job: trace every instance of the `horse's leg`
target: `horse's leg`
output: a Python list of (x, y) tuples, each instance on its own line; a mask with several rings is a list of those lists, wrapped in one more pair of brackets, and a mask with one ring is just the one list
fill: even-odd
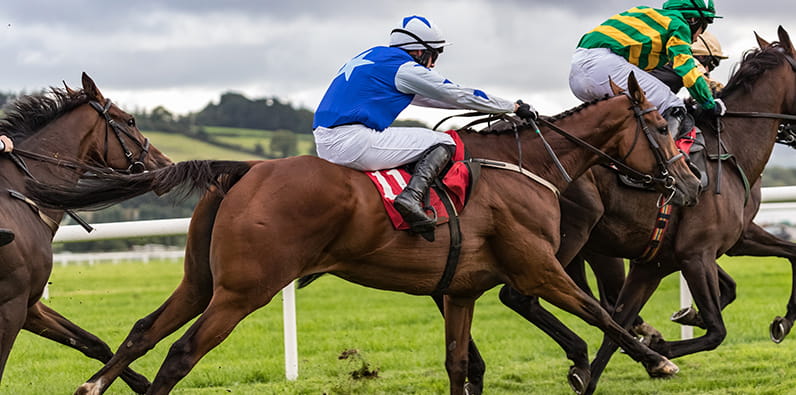
[(726, 254), (732, 256), (774, 256), (788, 259), (792, 268), (792, 289), (787, 305), (787, 311), (785, 317), (776, 317), (770, 327), (770, 334), (772, 341), (779, 343), (787, 336), (796, 320), (796, 244), (782, 239), (771, 234), (754, 223), (750, 223), (745, 229), (742, 237)]
[[(525, 294), (535, 294), (564, 310), (576, 315), (588, 323), (599, 328), (611, 339), (619, 344), (631, 358), (643, 364), (651, 376), (672, 376), (679, 370), (675, 364), (636, 340), (629, 332), (615, 322), (596, 300), (578, 288), (565, 272), (559, 262), (551, 255), (545, 263), (543, 256), (529, 257), (534, 260), (532, 264), (525, 263), (526, 272), (517, 272), (511, 277), (512, 287)], [(517, 270), (522, 268), (514, 264), (511, 269)], [(533, 249), (526, 249), (525, 254)]]
[[(38, 302), (29, 308), (24, 325), (24, 329), (36, 334), (77, 350), (89, 357), (107, 363), (114, 355), (109, 346), (99, 338), (81, 328), (41, 302)], [(144, 393), (150, 384), (146, 378), (128, 367), (122, 372), (121, 377), (135, 393)]]
[(189, 230), (184, 263), (184, 275), (181, 282), (169, 298), (156, 310), (141, 320), (137, 321), (110, 361), (84, 384), (77, 389), (76, 394), (102, 394), (127, 366), (150, 350), (161, 340), (201, 313), (208, 304), (212, 295), (212, 275), (209, 264), (209, 249), (215, 215), (221, 200), (220, 196), (208, 193), (198, 204), (194, 212)]
[(573, 390), (577, 393), (581, 393), (590, 379), (588, 349), (586, 342), (567, 327), (562, 322), (539, 303), (538, 297), (523, 295), (506, 284), (500, 291), (500, 300), (506, 305), (547, 334), (564, 350), (566, 355), (573, 363), (568, 375), (568, 381)]
[(699, 314), (705, 326), (706, 333), (702, 336), (692, 339), (668, 342), (663, 341), (653, 345), (654, 349), (671, 358), (677, 357), (716, 348), (721, 344), (726, 336), (726, 330), (721, 313), (717, 265), (709, 253), (700, 252), (683, 260), (681, 272), (687, 282), (693, 298), (699, 310)]
[[(468, 395), (480, 395), (483, 391), (483, 381), (486, 367), (485, 366), (485, 362), (471, 336), (470, 336), (468, 344), (468, 358), (467, 381), (465, 385), (465, 393)], [(433, 294), (432, 298), (443, 316), (445, 317), (443, 296), (439, 294)]]
[[(186, 376), (199, 360), (208, 352), (225, 340), (239, 322), (252, 312), (268, 303), (289, 281), (278, 284), (261, 285), (259, 276), (250, 276), (259, 278), (251, 281), (246, 281), (250, 286), (241, 287), (237, 286), (218, 285), (214, 290), (213, 296), (208, 306), (197, 320), (186, 332), (181, 338), (172, 345), (147, 394), (168, 394), (179, 381)], [(265, 288), (270, 292), (264, 292)]]
[[(663, 275), (658, 272), (657, 265), (631, 265), (627, 278), (617, 300), (618, 305), (623, 307), (614, 312), (613, 317), (619, 325), (628, 327), (657, 287)], [(619, 347), (625, 348), (623, 345), (619, 345), (612, 339), (606, 336), (603, 341), (590, 367), (591, 371), (591, 381), (584, 394), (591, 394), (595, 391), (597, 382), (612, 356)]]
[(445, 323), (446, 355), (445, 365), (449, 378), (451, 395), (463, 395), (465, 382), (468, 369), (468, 357), (469, 347), (464, 347), (464, 343), (469, 343), (470, 331), (472, 321), (475, 298), (455, 297), (445, 294), (444, 299)]
[[(599, 254), (593, 252), (583, 251), (582, 254), (591, 267), (597, 281), (600, 297), (600, 301), (606, 310), (613, 314), (618, 298), (619, 294), (625, 282), (625, 268), (624, 259), (616, 257), (611, 257)], [(632, 330), (638, 335), (642, 336), (647, 344), (663, 336), (659, 331), (647, 323), (638, 315), (633, 321)], [(567, 270), (569, 274), (569, 266)]]
[[(566, 272), (581, 289), (589, 295), (596, 299), (598, 299), (594, 294), (588, 282), (585, 265), (585, 260), (581, 254), (577, 254), (565, 268)], [(603, 303), (604, 307), (608, 310), (611, 306)], [(601, 300), (602, 298), (602, 292), (601, 294)]]
[[(736, 297), (736, 284), (733, 278), (725, 271), (721, 267), (717, 265), (718, 284), (720, 293), (719, 302), (720, 309), (723, 311), (725, 307), (734, 301)], [(684, 325), (698, 327), (706, 330), (706, 326), (697, 309), (693, 306), (687, 306), (672, 314), (671, 321)]]
[[(20, 294), (4, 300), (0, 308), (0, 380), (1, 378), (13, 344), (24, 323), (24, 319), (27, 307), (27, 295)], [(19, 288), (3, 281), (0, 285), (0, 287), (9, 287), (6, 289), (17, 290)]]

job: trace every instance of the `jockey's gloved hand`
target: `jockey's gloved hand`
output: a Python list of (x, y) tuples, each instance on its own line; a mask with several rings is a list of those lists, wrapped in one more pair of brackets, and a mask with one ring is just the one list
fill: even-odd
[(714, 100), (715, 104), (713, 110), (713, 114), (718, 117), (719, 116), (724, 116), (727, 110), (726, 106), (721, 99), (716, 99)]
[(521, 100), (516, 101), (517, 107), (515, 114), (519, 117), (524, 120), (534, 120), (538, 119), (538, 113), (535, 108), (533, 108), (529, 103), (525, 103)]

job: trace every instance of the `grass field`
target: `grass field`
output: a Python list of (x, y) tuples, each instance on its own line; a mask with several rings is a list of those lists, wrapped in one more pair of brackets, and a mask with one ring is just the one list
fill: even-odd
[[(367, 289), (326, 275), (308, 288), (298, 291), (299, 379), (294, 382), (285, 381), (280, 298), (243, 321), (224, 343), (207, 355), (175, 389), (176, 394), (446, 394), (447, 380), (443, 363), (444, 354), (442, 321), (429, 298)], [(598, 394), (794, 394), (796, 371), (795, 334), (777, 346), (768, 339), (767, 329), (772, 317), (783, 314), (790, 287), (790, 266), (782, 259), (724, 258), (721, 265), (738, 281), (738, 300), (724, 312), (729, 335), (719, 349), (675, 360), (682, 370), (675, 379), (649, 380), (642, 367), (622, 354), (615, 355), (600, 382)], [(155, 262), (54, 267), (50, 300), (46, 303), (104, 339), (115, 349), (136, 320), (154, 310), (178, 283), (183, 266), (178, 263)], [(565, 377), (569, 364), (558, 347), (540, 331), (500, 304), (494, 289), (483, 296), (477, 304), (473, 332), (487, 363), (486, 390), (488, 394), (570, 394)], [(1, 394), (69, 394), (101, 366), (77, 352), (26, 332), (21, 333), (11, 354), (0, 389)], [(642, 314), (668, 338), (677, 339), (680, 327), (667, 321), (668, 315), (678, 307), (677, 276), (668, 277)], [(171, 344), (183, 328), (132, 366), (151, 380)], [(598, 331), (570, 315), (560, 312), (556, 314), (588, 341), (592, 356), (602, 337)], [(361, 360), (338, 360), (342, 351), (355, 348), (372, 369), (378, 369), (378, 378), (353, 380), (349, 373), (361, 367)], [(122, 381), (116, 381), (107, 394), (131, 393)]]
[(255, 155), (233, 150), (226, 149), (178, 134), (167, 133), (148, 131), (143, 131), (144, 135), (150, 139), (151, 143), (171, 158), (174, 162), (197, 159), (249, 160), (256, 159), (264, 159)]
[[(204, 130), (218, 140), (228, 144), (235, 144), (245, 148), (252, 149), (259, 143), (263, 148), (268, 149), (270, 146), (270, 141), (273, 131), (260, 130), (254, 129), (207, 126), (206, 126), (205, 125)], [(299, 155), (314, 153), (313, 134), (302, 134), (296, 133), (297, 145), (296, 147)]]

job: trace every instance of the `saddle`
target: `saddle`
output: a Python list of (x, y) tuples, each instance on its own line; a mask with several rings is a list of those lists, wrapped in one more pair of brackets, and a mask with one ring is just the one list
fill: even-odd
[[(433, 292), (434, 295), (442, 295), (447, 289), (451, 282), (457, 267), (461, 250), (462, 234), (459, 226), (458, 213), (463, 209), (480, 174), (480, 164), (465, 160), (467, 156), (463, 143), (455, 130), (450, 130), (445, 132), (453, 138), (456, 147), (449, 166), (434, 182), (426, 195), (424, 209), (435, 218), (437, 226), (448, 223), (450, 230), (450, 237), (449, 250), (444, 271)], [(402, 230), (410, 230), (409, 226), (395, 208), (393, 202), (407, 184), (412, 174), (405, 168), (398, 168), (365, 173), (373, 182), (380, 195), (386, 211), (395, 229)]]
[[(456, 144), (456, 148), (451, 160), (451, 164), (444, 170), (426, 195), (425, 209), (431, 218), (435, 218), (437, 226), (447, 223), (464, 208), (477, 178), (478, 170), (471, 166), (471, 162), (465, 160), (467, 156), (462, 142), (456, 131), (451, 130), (444, 132), (451, 136)], [(374, 184), (381, 197), (385, 210), (395, 229), (402, 230), (409, 230), (409, 226), (394, 207), (393, 202), (407, 184), (411, 176), (411, 169), (412, 163), (404, 167), (375, 171), (365, 172)]]

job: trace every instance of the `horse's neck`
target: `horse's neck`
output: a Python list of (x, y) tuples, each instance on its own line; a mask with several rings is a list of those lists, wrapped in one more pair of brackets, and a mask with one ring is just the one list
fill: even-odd
[[(568, 118), (563, 119), (556, 124), (561, 129), (577, 137), (603, 152), (609, 155), (615, 156), (615, 149), (614, 144), (617, 133), (611, 132), (620, 126), (606, 123), (609, 116), (605, 117), (589, 116), (585, 114), (577, 114)], [(568, 175), (573, 178), (577, 178), (599, 161), (600, 157), (584, 147), (579, 146), (555, 132), (545, 133), (546, 137)], [(567, 184), (558, 168), (552, 165), (549, 155), (545, 154), (544, 158), (547, 165), (542, 167), (542, 176), (548, 178), (563, 189)]]
[[(751, 181), (756, 180), (760, 175), (773, 150), (779, 120), (764, 118), (745, 118), (727, 117), (722, 120), (721, 138), (727, 149), (737, 160)], [(786, 91), (777, 82), (774, 77), (762, 78), (754, 87), (750, 93), (740, 90), (723, 99), (730, 111), (780, 113), (786, 98)], [(717, 148), (708, 147), (710, 152), (715, 152)]]
[[(62, 116), (46, 125), (39, 131), (16, 146), (16, 148), (56, 160), (67, 162), (86, 163), (91, 148), (88, 137), (93, 125), (87, 125), (85, 119), (77, 114), (81, 110), (77, 109)], [(77, 181), (79, 175), (70, 168), (39, 159), (23, 158), (30, 171), (38, 181), (60, 183)]]

